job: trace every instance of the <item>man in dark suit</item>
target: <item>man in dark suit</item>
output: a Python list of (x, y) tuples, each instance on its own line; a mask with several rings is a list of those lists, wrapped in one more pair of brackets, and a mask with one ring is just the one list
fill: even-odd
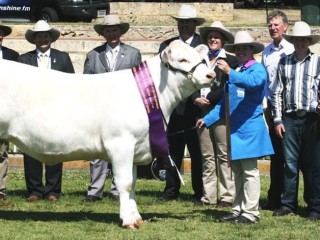
[[(163, 159), (166, 172), (166, 184), (163, 195), (159, 198), (164, 201), (176, 199), (179, 196), (181, 183), (177, 171), (181, 169), (182, 162), (184, 157), (185, 147), (187, 146), (191, 159), (192, 186), (194, 191), (193, 199), (199, 201), (203, 195), (202, 172), (202, 159), (197, 132), (195, 131), (187, 131), (181, 134), (174, 134), (174, 133), (194, 127), (196, 122), (196, 107), (193, 103), (190, 97), (180, 103), (171, 114), (167, 129), (170, 155), (176, 166), (172, 166), (168, 158)], [(197, 17), (196, 10), (192, 5), (182, 5), (177, 16), (171, 16), (176, 20), (179, 33), (179, 36), (167, 40), (161, 43), (159, 49), (159, 53), (163, 51), (172, 41), (179, 39), (193, 47), (198, 46), (201, 42), (199, 34), (195, 33), (196, 27), (204, 23), (205, 19)]]
[[(106, 42), (102, 45), (95, 48), (88, 53), (84, 65), (84, 74), (95, 74), (116, 71), (125, 69), (129, 69), (141, 63), (141, 55), (139, 50), (121, 42), (120, 37), (128, 31), (130, 26), (128, 23), (122, 23), (120, 20), (118, 15), (106, 15), (104, 18), (104, 23), (95, 25), (94, 28), (97, 33), (105, 38)], [(111, 166), (105, 161), (100, 159), (96, 159), (90, 161), (90, 170), (91, 180), (88, 189), (87, 195), (84, 201), (89, 202), (97, 201), (102, 199), (105, 182), (106, 178), (110, 175)], [(119, 194), (113, 181), (112, 180), (111, 189), (111, 196), (116, 199), (119, 199)], [(119, 93), (119, 97), (121, 97), (121, 93)]]
[[(9, 147), (9, 142), (5, 140), (0, 140), (0, 200), (5, 200), (6, 198), (6, 192), (5, 194), (6, 188), (7, 173), (8, 167), (8, 156), (7, 151)], [(17, 61), (18, 59), (19, 53), (13, 50), (6, 47), (2, 46), (3, 38), (11, 34), (12, 30), (9, 26), (2, 25), (2, 23), (0, 20), (0, 59), (4, 59), (8, 60)]]
[[(25, 37), (27, 41), (36, 46), (36, 49), (19, 56), (19, 62), (30, 65), (47, 69), (51, 69), (69, 73), (74, 73), (74, 68), (68, 53), (51, 48), (51, 44), (59, 38), (60, 34), (59, 30), (50, 27), (46, 21), (39, 20), (32, 29), (27, 30)], [(49, 165), (45, 164), (45, 183), (42, 182), (43, 170), (43, 164), (36, 159), (24, 153), (24, 163), (25, 177), (28, 194), (27, 201), (33, 202), (43, 198), (52, 201), (58, 200), (61, 195), (62, 169), (63, 164), (61, 163), (54, 165)]]

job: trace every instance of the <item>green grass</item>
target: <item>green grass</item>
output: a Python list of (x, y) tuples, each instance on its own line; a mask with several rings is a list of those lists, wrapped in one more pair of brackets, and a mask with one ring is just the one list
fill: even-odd
[[(42, 201), (31, 203), (26, 202), (24, 198), (25, 190), (24, 176), (22, 169), (9, 169), (8, 192), (9, 198), (0, 207), (0, 239), (10, 240), (15, 239), (58, 239), (78, 240), (87, 239), (107, 239), (140, 240), (147, 239), (158, 240), (184, 239), (182, 240), (222, 239), (226, 240), (230, 239), (280, 239), (284, 240), (303, 239), (320, 239), (320, 222), (310, 222), (305, 219), (307, 213), (302, 198), (302, 189), (300, 189), (299, 203), (301, 207), (297, 216), (273, 217), (271, 211), (261, 211), (261, 223), (250, 225), (237, 225), (216, 222), (217, 218), (229, 212), (229, 209), (218, 209), (210, 206), (200, 207), (194, 207), (190, 197), (192, 193), (189, 174), (183, 176), (186, 183), (181, 189), (181, 197), (178, 201), (166, 202), (156, 202), (157, 197), (161, 195), (165, 182), (154, 180), (138, 180), (136, 187), (136, 197), (140, 213), (146, 222), (141, 227), (138, 231), (123, 230), (119, 225), (119, 204), (107, 196), (101, 202), (91, 203), (85, 203), (81, 201), (86, 193), (87, 185), (89, 181), (89, 173), (85, 170), (65, 170), (63, 178), (63, 197), (57, 202)], [(269, 180), (268, 176), (262, 176), (262, 188), (261, 201), (265, 201)], [(105, 190), (109, 189), (111, 180), (107, 180)]]

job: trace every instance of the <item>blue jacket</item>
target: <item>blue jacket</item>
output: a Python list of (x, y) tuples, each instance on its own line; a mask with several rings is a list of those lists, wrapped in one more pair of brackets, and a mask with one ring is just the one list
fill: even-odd
[[(243, 71), (242, 72), (238, 72), (232, 69), (231, 70), (228, 83), (229, 91), (230, 113), (231, 152), (230, 160), (238, 160), (250, 158), (255, 158), (273, 154), (274, 153), (271, 142), (263, 115), (263, 110), (261, 106), (262, 100), (264, 96), (264, 88), (267, 77), (266, 71), (262, 64), (255, 62), (255, 63)], [(209, 127), (221, 118), (225, 118), (225, 95), (224, 95), (214, 109), (206, 115), (203, 119), (207, 128)]]

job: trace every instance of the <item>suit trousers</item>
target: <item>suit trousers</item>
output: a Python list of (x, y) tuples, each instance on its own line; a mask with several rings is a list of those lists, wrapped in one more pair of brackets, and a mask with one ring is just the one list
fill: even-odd
[(0, 140), (0, 148), (1, 146), (0, 155), (0, 192), (4, 193), (6, 189), (7, 179), (7, 172), (9, 163), (7, 149), (8, 151), (9, 146), (9, 142), (5, 140)]
[(235, 183), (236, 195), (232, 207), (233, 213), (237, 215), (241, 215), (252, 221), (257, 221), (260, 217), (259, 209), (260, 187), (260, 178), (257, 160), (257, 158), (250, 158), (252, 159), (233, 160), (231, 164), (232, 168), (234, 172)]
[(274, 154), (270, 156), (270, 185), (267, 198), (268, 198), (268, 202), (272, 205), (276, 206), (280, 206), (281, 204), (281, 198), (283, 190), (284, 168), (284, 155), (282, 145), (282, 141), (275, 133), (274, 127), (269, 128), (269, 134), (272, 144), (275, 153)]
[(4, 192), (6, 190), (7, 176), (8, 163), (9, 164), (8, 158), (1, 158), (0, 161), (0, 192)]
[(204, 187), (203, 188), (204, 193), (201, 200), (206, 203), (213, 204), (217, 203), (217, 201), (221, 201), (228, 202), (232, 203), (234, 198), (235, 192), (235, 186), (234, 181), (232, 178), (232, 169), (228, 166), (227, 157), (226, 130), (225, 121), (220, 119), (216, 124), (209, 128), (202, 128), (198, 130), (199, 139), (203, 162), (203, 173), (202, 175)]
[[(198, 137), (197, 130), (188, 131), (178, 134), (173, 134), (178, 131), (192, 127), (195, 125), (195, 120), (188, 123), (187, 118), (179, 115), (171, 115), (170, 121), (168, 127), (168, 136), (169, 148), (170, 154), (179, 171), (181, 168), (183, 159), (186, 145), (190, 155), (191, 161), (191, 176), (192, 186), (194, 193), (194, 199), (200, 200), (203, 194), (202, 171), (202, 159)], [(180, 190), (181, 184), (177, 171), (175, 167), (171, 165), (169, 159), (165, 158), (164, 160), (164, 164), (166, 171), (166, 185), (164, 191), (164, 195), (175, 198), (180, 194)]]
[[(50, 195), (57, 196), (55, 197), (60, 197), (61, 193), (62, 176), (62, 172), (63, 164), (59, 163), (54, 165), (50, 165), (44, 164), (38, 160), (24, 153), (24, 167), (26, 184), (27, 190), (29, 195), (35, 195), (41, 198), (44, 198)], [(43, 166), (45, 166), (45, 184), (43, 184)]]
[[(88, 196), (90, 195), (95, 196), (101, 198), (103, 198), (103, 192), (105, 184), (106, 179), (110, 176), (111, 172), (111, 167), (109, 167), (109, 163), (103, 160), (100, 159), (90, 160), (90, 175), (91, 179), (87, 194)], [(110, 191), (111, 194), (115, 196), (119, 196), (119, 193), (113, 180), (114, 179), (112, 179)]]
[(311, 129), (313, 133), (315, 145), (313, 149), (313, 156), (312, 160), (309, 164), (311, 173), (310, 198), (309, 211), (309, 216), (313, 217), (320, 218), (320, 119), (318, 119), (315, 123), (312, 129)]

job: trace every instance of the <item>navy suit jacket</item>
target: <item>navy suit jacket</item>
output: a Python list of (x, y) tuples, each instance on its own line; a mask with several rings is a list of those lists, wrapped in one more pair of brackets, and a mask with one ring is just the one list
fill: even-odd
[[(178, 37), (176, 37), (166, 40), (160, 44), (160, 45), (158, 53), (162, 52), (172, 41), (177, 40), (179, 39), (179, 35)], [(190, 44), (191, 47), (196, 47), (202, 43), (201, 40), (200, 35), (196, 33), (195, 32), (192, 42)]]
[(3, 46), (1, 47), (2, 51), (2, 55), (3, 59), (15, 61), (18, 61), (19, 53), (9, 48)]
[[(69, 55), (68, 53), (64, 52), (52, 48), (50, 49), (51, 69), (63, 72), (70, 73), (75, 73), (74, 68)], [(32, 51), (28, 52), (19, 56), (18, 61), (22, 63), (34, 66), (38, 66), (37, 58), (37, 54), (36, 49)]]

